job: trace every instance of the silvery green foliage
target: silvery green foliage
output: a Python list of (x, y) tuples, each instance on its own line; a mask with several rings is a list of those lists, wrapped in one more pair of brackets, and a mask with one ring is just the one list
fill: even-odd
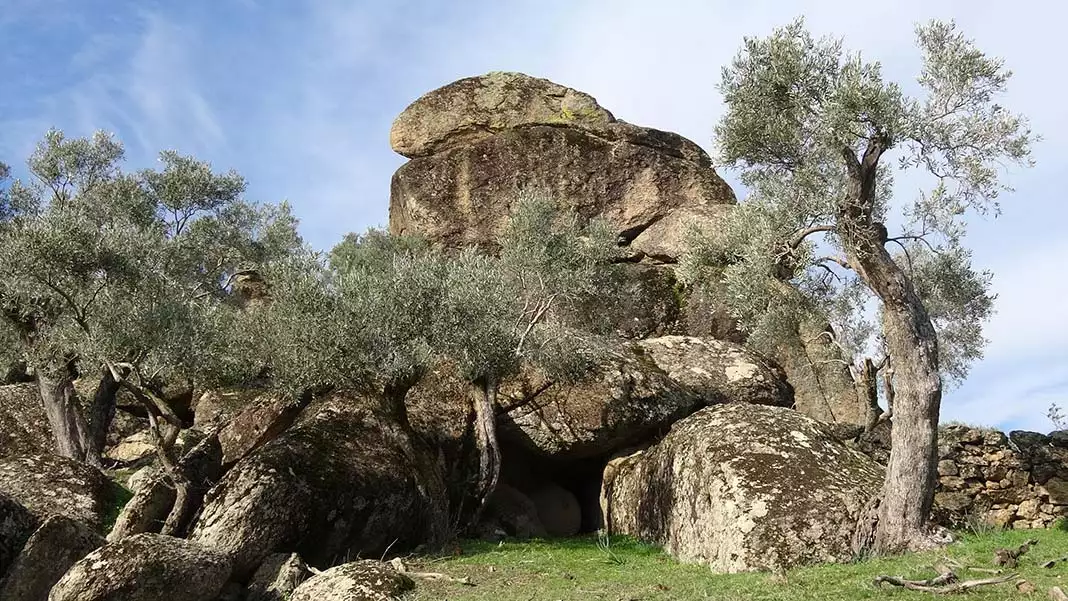
[(241, 315), (228, 299), (233, 276), (241, 270), (259, 269), (299, 247), (294, 220), (287, 206), (253, 205), (240, 199), (246, 184), (236, 173), (217, 174), (205, 163), (170, 152), (160, 154), (160, 168), (130, 173), (122, 171), (123, 148), (108, 134), (98, 133), (90, 138), (67, 138), (61, 131), (50, 130), (27, 161), (29, 181), (14, 181), (5, 189), (5, 210), (0, 229), (0, 296), (5, 308), (4, 326), (18, 338), (15, 353), (39, 369), (59, 369), (72, 358), (82, 373), (96, 373), (105, 362), (134, 364), (144, 376), (195, 376), (201, 380), (245, 378)]
[[(1009, 189), (999, 175), (1006, 164), (1029, 165), (1032, 134), (1025, 119), (995, 102), (1011, 75), (1001, 60), (986, 57), (950, 23), (934, 21), (916, 28), (923, 64), (916, 97), (883, 78), (880, 65), (843, 49), (840, 39), (815, 39), (798, 20), (763, 39), (747, 38), (739, 55), (724, 69), (720, 87), (728, 110), (715, 130), (722, 163), (739, 167), (751, 196), (734, 211), (724, 231), (692, 235), (691, 252), (683, 259), (681, 273), (688, 282), (719, 276), (728, 284), (728, 303), (756, 345), (768, 350), (795, 338), (799, 319), (830, 320), (848, 357), (880, 352), (877, 331), (866, 316), (878, 314), (874, 297), (853, 271), (844, 251), (856, 224), (888, 221), (895, 175), (911, 173), (929, 183), (929, 187), (902, 211), (905, 232), (889, 232), (888, 243), (901, 250), (894, 257), (913, 281), (939, 332), (942, 372), (950, 381), (963, 379), (971, 362), (983, 355), (982, 327), (992, 312), (989, 274), (975, 271), (962, 241), (966, 212), (997, 213), (999, 194)], [(887, 149), (880, 166), (875, 184), (876, 202), (850, 218), (845, 154), (858, 161), (876, 140)]]
[(582, 228), (573, 215), (561, 212), (544, 195), (524, 193), (500, 239), (500, 252), (496, 256), (475, 248), (449, 252), (418, 238), (395, 236), (373, 229), (361, 235), (350, 234), (324, 259), (309, 253), (275, 265), (266, 277), (271, 283), (271, 302), (262, 309), (266, 359), (275, 384), (297, 392), (324, 386), (350, 387), (372, 393), (403, 392), (435, 363), (452, 363), (469, 382), (496, 382), (515, 371), (523, 358), (546, 365), (558, 372), (573, 370), (581, 352), (573, 352), (583, 338), (570, 321), (572, 308), (594, 296), (611, 292), (599, 287), (614, 270), (607, 262), (619, 252), (609, 230), (597, 221)]

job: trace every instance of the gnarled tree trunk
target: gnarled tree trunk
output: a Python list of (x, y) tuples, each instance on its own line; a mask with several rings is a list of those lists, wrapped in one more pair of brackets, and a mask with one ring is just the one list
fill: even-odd
[(93, 453), (89, 438), (89, 430), (84, 416), (70, 375), (64, 370), (59, 373), (52, 373), (37, 368), (35, 378), (49, 425), (56, 441), (56, 453), (62, 456), (96, 465), (100, 463), (100, 453)]
[(478, 503), (472, 518), (472, 524), (476, 524), (486, 503), (496, 488), (499, 478), (501, 466), (501, 453), (496, 428), (496, 402), (498, 386), (494, 379), (486, 378), (482, 383), (480, 394), (475, 394), (474, 409), (475, 418), (474, 427), (477, 447), (479, 452), (479, 479), (476, 489), (478, 493)]
[(860, 161), (851, 147), (842, 149), (850, 180), (848, 196), (842, 203), (837, 220), (837, 231), (842, 240), (849, 264), (882, 302), (884, 335), (888, 353), (894, 360), (894, 400), (890, 458), (873, 541), (874, 552), (885, 553), (926, 548), (932, 544), (929, 520), (936, 478), (938, 420), (942, 390), (939, 372), (937, 334), (932, 322), (910, 279), (885, 248), (887, 237), (885, 225), (875, 221), (877, 164), (889, 142), (886, 138), (877, 137), (871, 140)]

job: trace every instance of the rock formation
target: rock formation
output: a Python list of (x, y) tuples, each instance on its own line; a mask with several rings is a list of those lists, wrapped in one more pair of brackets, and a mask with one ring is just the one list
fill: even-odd
[(230, 563), (223, 555), (189, 541), (155, 534), (141, 534), (102, 547), (75, 564), (52, 589), (48, 601), (108, 601), (118, 599), (125, 601), (157, 601), (161, 599), (176, 601), (213, 601), (224, 587), (230, 575)]
[(390, 135), (394, 150), (411, 158), (393, 177), (390, 208), (390, 232), (416, 233), (449, 245), (490, 244), (508, 216), (518, 186), (543, 188), (585, 218), (602, 217), (614, 225), (622, 238), (629, 241), (677, 207), (699, 207), (735, 203), (733, 192), (716, 174), (706, 153), (699, 146), (675, 134), (639, 127), (619, 121), (587, 95), (545, 80), (516, 73), (493, 73), (483, 76), (464, 79), (429, 93), (414, 102), (396, 120)]
[(48, 598), (49, 591), (64, 575), (72, 565), (102, 545), (105, 539), (81, 522), (62, 516), (52, 516), (46, 520), (27, 541), (18, 557), (0, 584), (0, 599), (7, 601), (42, 601)]
[(594, 377), (576, 382), (552, 382), (535, 372), (528, 372), (519, 382), (505, 386), (502, 393), (509, 399), (501, 435), (555, 459), (584, 458), (607, 454), (641, 442), (651, 433), (669, 426), (678, 419), (704, 406), (726, 402), (742, 402), (787, 406), (792, 404), (792, 392), (775, 365), (733, 343), (677, 336), (643, 340), (624, 346), (619, 354), (606, 356)]
[[(715, 171), (707, 154), (696, 144), (676, 134), (635, 126), (617, 119), (588, 95), (546, 80), (515, 73), (494, 73), (463, 79), (430, 92), (413, 102), (394, 122), (390, 137), (394, 151), (412, 159), (394, 173), (390, 205), (390, 232), (397, 234), (417, 234), (450, 246), (492, 246), (495, 234), (501, 229), (521, 188), (539, 188), (584, 218), (602, 217), (615, 227), (631, 261), (642, 263), (631, 268), (617, 332), (631, 339), (682, 333), (737, 342), (744, 340), (716, 295), (720, 291), (713, 285), (680, 296), (671, 269), (684, 251), (690, 228), (719, 228), (735, 203), (735, 195)], [(857, 397), (847, 369), (821, 360), (835, 349), (820, 338), (805, 342), (803, 350), (788, 349), (776, 356), (794, 387), (798, 409), (825, 420), (863, 423), (866, 409)]]
[(335, 395), (309, 408), (311, 415), (231, 469), (205, 500), (203, 508), (189, 539), (224, 553), (233, 560), (235, 574), (246, 578), (271, 553), (285, 549), (297, 551), (312, 565), (328, 567), (341, 558), (384, 553), (387, 548), (409, 549), (433, 534), (436, 507), (431, 496), (444, 485), (430, 478), (431, 458), (418, 455), (407, 432), (357, 397)]
[(388, 564), (379, 561), (363, 560), (340, 565), (325, 571), (309, 579), (295, 589), (289, 601), (392, 601), (414, 587), (414, 582), (406, 576), (397, 572)]
[(678, 422), (658, 445), (611, 462), (605, 470), (602, 499), (608, 531), (630, 535), (659, 544), (682, 561), (706, 564), (719, 572), (780, 569), (807, 563), (848, 560), (852, 555), (851, 543), (858, 516), (883, 483), (883, 469), (870, 459), (833, 439), (820, 422), (789, 409), (731, 404), (708, 408)]

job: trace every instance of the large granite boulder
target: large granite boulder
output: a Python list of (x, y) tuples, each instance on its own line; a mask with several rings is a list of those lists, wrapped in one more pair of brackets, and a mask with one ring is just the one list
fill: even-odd
[(842, 561), (851, 558), (851, 542), (858, 516), (881, 487), (884, 470), (870, 459), (836, 441), (819, 422), (790, 409), (752, 405), (729, 404), (706, 408), (675, 424), (663, 441), (648, 449), (610, 462), (605, 471), (602, 493), (602, 507), (607, 528), (611, 533), (631, 535), (657, 544), (682, 561), (706, 564), (720, 573), (783, 568), (808, 563)]
[(674, 209), (642, 232), (631, 242), (630, 249), (636, 258), (654, 263), (669, 264), (677, 263), (688, 248), (691, 231), (709, 232), (722, 228), (734, 204), (716, 204), (703, 206), (685, 206)]
[(271, 394), (257, 397), (236, 413), (219, 430), (218, 437), (222, 452), (222, 462), (226, 469), (257, 448), (275, 438), (293, 424), (297, 416), (307, 403), (303, 400), (286, 395)]
[(103, 544), (105, 539), (81, 522), (62, 516), (52, 516), (44, 521), (28, 540), (5, 578), (0, 581), (0, 599), (7, 601), (46, 601), (50, 590), (74, 564)]
[(501, 437), (547, 457), (568, 460), (601, 456), (644, 441), (651, 435), (703, 406), (734, 402), (787, 406), (793, 402), (791, 389), (776, 366), (762, 357), (729, 342), (680, 336), (665, 336), (626, 344), (620, 351), (605, 357), (587, 378), (576, 382), (554, 381), (536, 370), (528, 370), (516, 381), (506, 383), (502, 390), (506, 405), (501, 426)]
[(296, 553), (277, 553), (268, 556), (255, 572), (246, 589), (245, 601), (288, 601), (295, 590), (310, 574), (307, 566)]
[(512, 73), (467, 78), (426, 94), (397, 118), (391, 136), (395, 151), (414, 158), (393, 174), (389, 226), (394, 234), (417, 234), (451, 246), (475, 245), (490, 246), (506, 220), (519, 188), (540, 188), (584, 218), (601, 217), (610, 222), (627, 242), (680, 206), (700, 207), (735, 203), (734, 193), (715, 172), (708, 156), (698, 145), (676, 134), (644, 128), (618, 121), (587, 95), (541, 79)]
[(191, 532), (189, 539), (226, 553), (233, 561), (236, 576), (246, 578), (271, 552), (296, 551), (313, 566), (327, 567), (347, 557), (377, 555), (389, 548), (400, 551), (426, 541), (441, 524), (436, 495), (444, 485), (435, 476), (436, 465), (414, 445), (408, 430), (387, 416), (368, 400), (338, 393), (315, 403), (296, 425), (234, 466), (207, 496), (200, 515)]
[(157, 601), (164, 598), (173, 601), (213, 601), (224, 587), (230, 575), (230, 562), (225, 556), (200, 545), (181, 539), (155, 534), (146, 533), (105, 545), (76, 563), (52, 589), (48, 601)]
[(615, 121), (613, 115), (601, 107), (593, 97), (545, 79), (531, 77), (520, 73), (492, 72), (482, 76), (465, 78), (427, 93), (412, 103), (393, 123), (390, 134), (390, 143), (393, 150), (409, 158), (424, 156), (465, 145), (517, 126), (541, 124), (562, 124), (600, 128)]
[(79, 462), (56, 455), (36, 455), (36, 456), (0, 458), (0, 492), (20, 503), (42, 522), (50, 516), (63, 515), (82, 522), (97, 531), (102, 529), (106, 507), (112, 487), (106, 477), (96, 469)]
[(0, 457), (46, 454), (54, 452), (54, 442), (36, 385), (27, 383), (0, 386)]
[(393, 601), (414, 587), (414, 582), (407, 576), (398, 572), (388, 564), (372, 560), (361, 560), (337, 566), (314, 576), (298, 586), (289, 601)]
[(0, 492), (0, 579), (4, 576), (13, 564), (26, 542), (40, 524), (40, 519), (16, 500)]

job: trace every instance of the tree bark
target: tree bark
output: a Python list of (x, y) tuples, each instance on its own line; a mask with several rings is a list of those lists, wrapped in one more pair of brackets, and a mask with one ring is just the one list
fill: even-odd
[(866, 420), (865, 431), (869, 432), (873, 430), (878, 423), (879, 419), (883, 412), (879, 404), (877, 378), (878, 368), (870, 358), (864, 358), (860, 367), (855, 370), (854, 379), (855, 388), (860, 399), (866, 404)]
[(476, 524), (487, 501), (494, 491), (498, 483), (501, 465), (501, 455), (496, 428), (496, 412), (497, 382), (491, 378), (486, 378), (483, 384), (481, 394), (476, 395), (474, 406), (476, 442), (480, 458), (479, 480), (476, 489), (478, 493), (478, 504), (471, 523)]
[(116, 400), (120, 385), (114, 378), (109, 370), (105, 366), (102, 370), (101, 379), (94, 394), (93, 401), (89, 408), (88, 433), (89, 449), (92, 454), (98, 457), (102, 456), (106, 444), (108, 430), (114, 418), (116, 407)]
[(79, 405), (72, 379), (65, 371), (58, 374), (52, 374), (43, 369), (36, 369), (35, 378), (50, 428), (55, 438), (57, 454), (79, 461), (99, 466), (100, 456), (92, 453), (88, 435), (88, 427)]
[(894, 360), (894, 401), (890, 456), (873, 543), (875, 553), (891, 553), (932, 547), (931, 532), (928, 521), (935, 488), (937, 456), (937, 429), (942, 387), (939, 373), (937, 335), (931, 320), (909, 277), (886, 250), (886, 227), (875, 221), (877, 163), (890, 141), (882, 136), (872, 138), (859, 161), (852, 148), (843, 147), (842, 153), (850, 179), (848, 194), (838, 210), (837, 229), (850, 263), (864, 282), (883, 302), (883, 332), (889, 354)]

